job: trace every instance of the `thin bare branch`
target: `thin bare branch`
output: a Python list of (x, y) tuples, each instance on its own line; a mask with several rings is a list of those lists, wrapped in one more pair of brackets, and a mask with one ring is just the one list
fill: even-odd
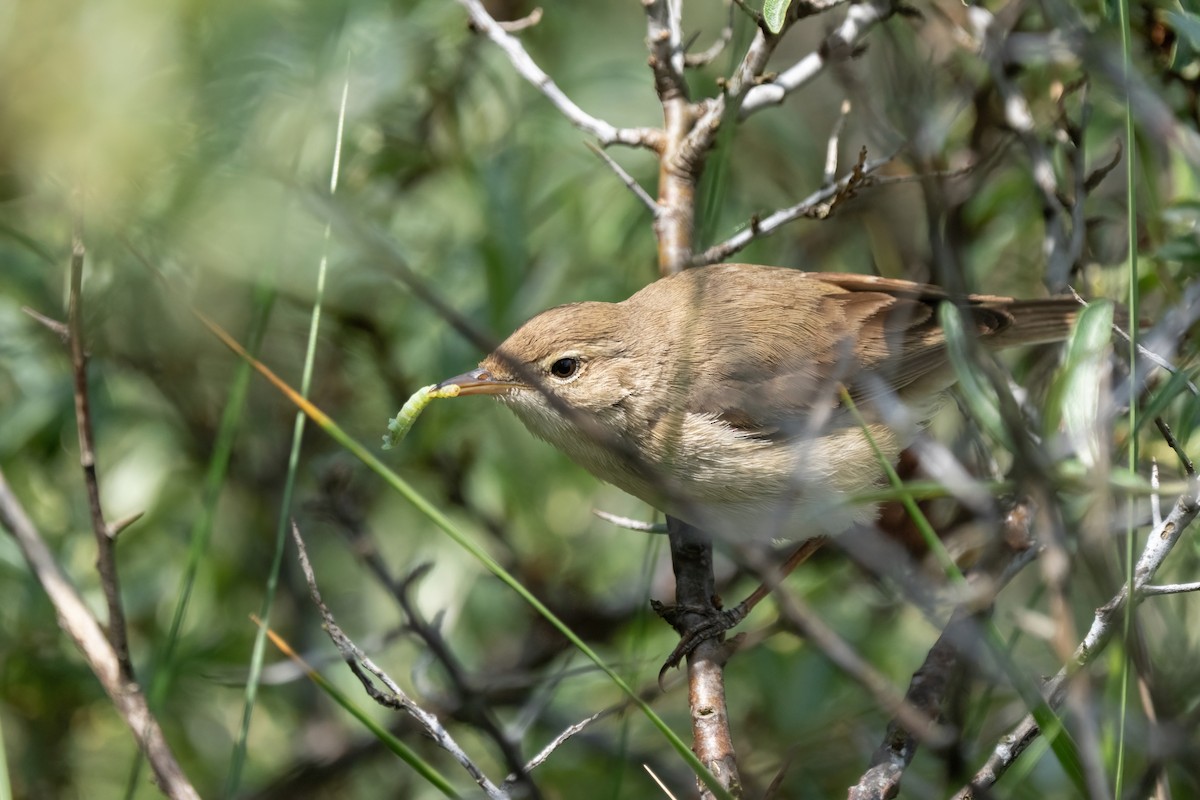
[(518, 74), (540, 91), (574, 126), (593, 136), (604, 146), (616, 144), (646, 148), (657, 151), (661, 148), (662, 131), (649, 128), (618, 128), (585, 112), (566, 95), (534, 61), (517, 38), (508, 33), (486, 10), (480, 0), (457, 0), (467, 11), (474, 26), (498, 46), (506, 55)]
[(1179, 459), (1186, 473), (1190, 477), (1195, 477), (1196, 471), (1193, 462), (1174, 435), (1168, 424), (1160, 416), (1156, 416), (1154, 420), (1157, 427), (1164, 439), (1174, 452)]
[(102, 509), (97, 471), (87, 374), (87, 358), (82, 309), (82, 278), (85, 250), (78, 228), (73, 238), (70, 266), (70, 287), (68, 311), (69, 346), (73, 373), (75, 408), (81, 465), (83, 471), (92, 528), (97, 548), (97, 569), (108, 612), (107, 629), (109, 640), (117, 654), (123, 679), (131, 683), (135, 680), (130, 655), (113, 538)]
[(628, 189), (643, 203), (653, 216), (657, 217), (660, 210), (656, 201), (631, 175), (604, 150), (588, 141), (587, 146), (617, 175)]
[[(1001, 26), (990, 13), (979, 7), (972, 7), (972, 18), (984, 33), (984, 55), (989, 65), (993, 82), (1003, 103), (1005, 120), (1016, 133), (1029, 158), (1032, 177), (1042, 196), (1045, 229), (1042, 252), (1047, 264), (1047, 280), (1052, 290), (1057, 290), (1066, 285), (1074, 261), (1064, 221), (1069, 215), (1059, 197), (1058, 181), (1050, 155), (1036, 133), (1033, 115), (1026, 99), (1009, 78), (1003, 60), (1007, 31), (998, 30)], [(1075, 202), (1082, 203), (1084, 198), (1078, 197)]]
[[(808, 55), (770, 81), (755, 86), (747, 92), (739, 110), (740, 117), (744, 118), (767, 107), (778, 105), (791, 93), (805, 86), (822, 72), (833, 61), (850, 58), (862, 40), (874, 27), (894, 14), (898, 5), (894, 0), (870, 0), (851, 5), (844, 20), (826, 39), (818, 50)], [(834, 7), (839, 3), (834, 2), (822, 5), (821, 10)]]
[(75, 643), (120, 715), (130, 729), (142, 752), (151, 766), (160, 789), (173, 800), (198, 800), (199, 796), (181, 769), (137, 684), (127, 680), (119, 656), (76, 588), (56, 561), (45, 541), (0, 472), (0, 524), (12, 534), (24, 558), (55, 609), (59, 626)]
[(800, 218), (826, 218), (840, 199), (845, 199), (848, 191), (872, 185), (870, 175), (896, 158), (894, 154), (886, 157), (865, 162), (837, 181), (820, 189), (793, 206), (776, 211), (764, 219), (751, 220), (747, 226), (734, 235), (694, 257), (693, 264), (697, 266), (722, 262), (757, 239), (769, 235), (788, 223)]
[(926, 710), (919, 709), (905, 699), (886, 677), (858, 654), (851, 645), (842, 638), (798, 598), (784, 590), (778, 588), (774, 594), (783, 624), (798, 634), (826, 655), (837, 667), (867, 690), (879, 706), (895, 717), (897, 721), (919, 741), (935, 748), (946, 747), (952, 740), (952, 733), (932, 718)]
[(651, 523), (617, 515), (598, 509), (593, 509), (592, 513), (596, 516), (619, 527), (625, 528), (630, 530), (653, 533), (667, 533), (667, 528), (666, 524)]
[[(565, 729), (549, 743), (536, 755), (525, 764), (523, 773), (529, 773), (546, 761), (558, 748), (569, 739), (582, 731), (592, 723), (606, 715), (607, 711), (600, 711), (580, 721), (569, 726)], [(502, 788), (508, 789), (522, 776), (510, 775), (503, 781)]]
[[(1028, 503), (1018, 503), (1007, 515), (1004, 526), (1003, 546), (997, 550), (995, 560), (983, 560), (967, 579), (973, 590), (985, 593), (973, 597), (955, 612), (918, 670), (914, 673), (905, 696), (905, 702), (922, 714), (940, 722), (960, 675), (965, 661), (972, 660), (971, 644), (978, 641), (977, 631), (978, 619), (1003, 587), (1038, 555), (1038, 549), (1027, 545), (1031, 518)], [(917, 752), (918, 740), (898, 717), (891, 721), (869, 767), (849, 793), (850, 800), (879, 800), (897, 796), (905, 770)]]
[(656, 92), (662, 100), (676, 97), (687, 97), (687, 85), (683, 74), (684, 62), (681, 21), (681, 0), (642, 0), (647, 18), (647, 44), (650, 52), (649, 65), (654, 75)]
[(734, 2), (728, 2), (728, 17), (726, 23), (712, 44), (706, 50), (696, 53), (685, 53), (684, 66), (690, 68), (698, 68), (706, 66), (714, 61), (721, 54), (732, 39), (735, 8)]
[(1142, 587), (1141, 592), (1142, 596), (1149, 596), (1187, 593), (1200, 591), (1200, 582), (1191, 582), (1193, 583), (1161, 585), (1147, 585)]
[(108, 538), (115, 540), (123, 531), (134, 524), (144, 516), (145, 511), (138, 511), (119, 520), (108, 523), (107, 528), (107, 534)]
[(828, 185), (834, 182), (837, 172), (839, 141), (840, 135), (851, 109), (851, 101), (847, 98), (842, 101), (839, 115), (832, 129), (827, 143), (823, 185)]
[(59, 337), (63, 344), (68, 344), (70, 335), (68, 325), (53, 319), (27, 306), (22, 306), (21, 310), (33, 319), (41, 324), (53, 333)]
[(541, 6), (534, 8), (529, 14), (522, 18), (516, 20), (502, 21), (496, 23), (505, 31), (509, 33), (516, 33), (533, 27), (540, 23), (544, 13)]

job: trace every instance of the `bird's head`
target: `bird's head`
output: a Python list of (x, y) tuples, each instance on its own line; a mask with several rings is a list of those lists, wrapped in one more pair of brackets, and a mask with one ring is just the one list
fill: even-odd
[(611, 429), (620, 429), (627, 418), (629, 399), (638, 392), (646, 377), (635, 372), (636, 354), (643, 344), (627, 325), (623, 308), (617, 304), (589, 302), (562, 306), (545, 311), (521, 326), (474, 370), (442, 382), (438, 387), (457, 386), (459, 395), (489, 394), (509, 405), (533, 432), (559, 446), (569, 444), (563, 439), (578, 436), (582, 416)]

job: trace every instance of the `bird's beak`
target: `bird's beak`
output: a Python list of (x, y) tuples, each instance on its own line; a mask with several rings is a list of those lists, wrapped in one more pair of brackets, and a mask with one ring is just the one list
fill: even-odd
[(499, 379), (493, 376), (489, 370), (481, 367), (443, 381), (436, 386), (438, 390), (457, 387), (457, 396), (486, 394), (491, 395), (503, 394), (514, 388), (523, 387), (522, 383), (515, 381)]

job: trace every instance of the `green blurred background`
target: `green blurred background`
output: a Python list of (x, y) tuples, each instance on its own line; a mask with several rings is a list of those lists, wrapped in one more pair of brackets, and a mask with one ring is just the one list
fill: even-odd
[[(103, 614), (76, 442), (69, 359), (59, 340), (20, 309), (64, 319), (71, 230), (79, 218), (88, 252), (84, 291), (100, 481), (109, 519), (145, 512), (118, 546), (135, 665), (146, 683), (158, 668), (198, 518), (214, 515), (159, 718), (188, 775), (206, 798), (226, 794), (255, 629), (278, 526), (294, 409), (262, 379), (253, 379), (217, 503), (206, 502), (203, 484), (239, 362), (187, 312), (196, 307), (246, 342), (256, 309), (268, 315), (260, 358), (293, 385), (299, 384), (318, 266), (326, 253), (329, 268), (311, 397), (368, 447), (412, 390), (469, 368), (483, 355), (396, 278), (401, 263), (472, 324), (496, 339), (545, 306), (581, 299), (620, 300), (658, 275), (649, 213), (584, 145), (587, 140), (520, 77), (451, 0), (266, 2), (8, 0), (0, 3), (0, 466), (89, 602)], [(753, 115), (717, 155), (704, 188), (712, 211), (699, 238), (718, 242), (752, 217), (795, 202), (820, 187), (827, 140), (845, 96), (855, 101), (840, 143), (843, 174), (864, 145), (872, 158), (911, 142), (890, 175), (988, 165), (931, 189), (916, 182), (867, 189), (829, 220), (797, 222), (737, 256), (754, 263), (933, 279), (928, 199), (940, 191), (960, 275), (972, 289), (1025, 296), (1045, 294), (1041, 204), (1024, 151), (1006, 128), (986, 63), (956, 38), (968, 23), (960, 3), (938, 0), (881, 25), (860, 58), (830, 70), (779, 108)], [(373, 540), (395, 576), (431, 563), (415, 595), (426, 617), (436, 617), (471, 681), (530, 757), (565, 726), (620, 700), (620, 693), (491, 575), (324, 434), (307, 430), (292, 504), (327, 600), (344, 629), (445, 723), (495, 780), (505, 773), (496, 751), (386, 591), (363, 567), (361, 535)], [(593, 479), (527, 433), (497, 404), (473, 398), (434, 404), (386, 461), (487, 549), (637, 686), (650, 688), (675, 635), (650, 612), (647, 599), (672, 597), (664, 542), (596, 520), (592, 508), (649, 520), (652, 510)], [(0, 715), (9, 783), (17, 798), (123, 797), (136, 759), (133, 743), (7, 536), (0, 536)], [(888, 716), (812, 647), (776, 634), (735, 657), (728, 671), (730, 710), (744, 780), (759, 796), (782, 763), (794, 757), (779, 797), (839, 797), (866, 767)], [(1195, 135), (1197, 72), (1192, 46), (1200, 18), (1165, 0), (1135, 6), (1131, 34), (1140, 95), (1137, 235), (1145, 309), (1152, 318), (1179, 302), (1197, 266), (1195, 174), (1177, 131)], [(248, 797), (431, 797), (439, 795), (271, 649), (236, 795)], [(520, 35), (532, 55), (587, 112), (618, 125), (659, 125), (661, 113), (646, 64), (645, 17), (638, 3), (546, 3), (542, 23)], [(829, 557), (794, 578), (791, 585), (901, 689), (939, 632), (920, 613), (841, 558)], [(642, 764), (687, 796), (690, 773), (639, 713), (625, 711), (600, 720), (534, 774), (547, 798), (659, 797)], [(1178, 797), (1200, 796), (1194, 713), (1198, 699), (1194, 600), (1159, 598), (1146, 613), (1145, 647), (1161, 661), (1156, 688), (1168, 702), (1175, 736), (1151, 741), (1141, 709), (1131, 715), (1130, 775), (1166, 759)], [(1080, 1), (1068, 9), (1086, 28), (1095, 62), (1026, 60), (1009, 75), (1032, 105), (1038, 134), (1052, 150), (1064, 85), (1092, 73), (1088, 165), (1106, 162), (1123, 136), (1124, 98), (1111, 77), (1121, 50), (1114, 9)], [(271, 623), (292, 645), (470, 794), (468, 778), (406, 719), (370, 704), (326, 640), (289, 548)], [(1124, 161), (1086, 199), (1086, 246), (1074, 281), (1084, 295), (1120, 298), (1127, 287)], [(968, 697), (968, 769), (1024, 708), (1010, 689)], [(1073, 797), (1075, 792), (1052, 759), (1030, 760), (999, 797)], [(906, 797), (943, 796), (956, 787), (953, 760), (922, 752), (906, 779)], [(1035, 568), (1004, 597), (996, 619), (1006, 633), (1043, 606)], [(841, 10), (799, 24), (771, 63), (780, 70), (817, 47)], [(1071, 588), (1081, 626), (1116, 586), (1082, 569)], [(705, 48), (727, 19), (722, 3), (689, 3), (684, 24)], [(1092, 704), (1101, 719), (1114, 716), (1116, 656), (1091, 670)], [(1026, 635), (1017, 656), (1035, 677), (1058, 669), (1050, 644)], [(686, 692), (677, 683), (652, 703), (682, 735), (687, 733)], [(652, 192), (658, 165), (648, 153), (615, 149), (612, 154)], [(343, 86), (348, 93), (338, 192), (327, 194)], [(1185, 446), (1194, 443), (1195, 402), (1180, 398), (1168, 410)], [(732, 62), (729, 52), (690, 79), (696, 96), (711, 92)], [(1029, 6), (1017, 27), (1033, 35), (1056, 29), (1046, 9)], [(524, 16), (533, 4), (497, 1), (488, 7), (500, 20)], [(1186, 542), (1171, 571), (1194, 575), (1196, 550)], [(143, 767), (132, 796), (158, 796)], [(733, 52), (749, 39), (751, 24), (739, 13)], [(1075, 520), (1100, 497), (1070, 497)], [(746, 625), (760, 631), (774, 613), (764, 606)], [(1183, 337), (1178, 361), (1191, 368), (1195, 350)], [(751, 586), (743, 577), (722, 589), (735, 598)], [(1170, 453), (1147, 438), (1173, 479)], [(1072, 173), (1054, 149), (1064, 187)], [(1062, 107), (1077, 120), (1077, 93)]]

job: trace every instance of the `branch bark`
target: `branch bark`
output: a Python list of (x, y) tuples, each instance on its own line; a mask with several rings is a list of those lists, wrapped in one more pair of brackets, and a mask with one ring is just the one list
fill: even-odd
[[(702, 763), (734, 797), (741, 796), (741, 785), (729, 725), (724, 682), (724, 666), (729, 654), (728, 645), (721, 639), (708, 639), (699, 643), (687, 657), (687, 668), (694, 751)], [(668, 516), (670, 548), (676, 579), (676, 617), (674, 623), (681, 630), (692, 624), (701, 624), (719, 611), (714, 605), (715, 585), (712, 566), (713, 541), (708, 534)], [(703, 784), (699, 784), (702, 799), (714, 797)]]
[(97, 567), (108, 613), (108, 638), (117, 656), (123, 682), (133, 683), (134, 675), (130, 656), (115, 553), (115, 540), (103, 515), (97, 473), (87, 374), (87, 361), (82, 308), (82, 277), (86, 249), (77, 231), (72, 243), (68, 316), (68, 340), (73, 374), (75, 407), (81, 466), (83, 470), (92, 527), (97, 548)]

